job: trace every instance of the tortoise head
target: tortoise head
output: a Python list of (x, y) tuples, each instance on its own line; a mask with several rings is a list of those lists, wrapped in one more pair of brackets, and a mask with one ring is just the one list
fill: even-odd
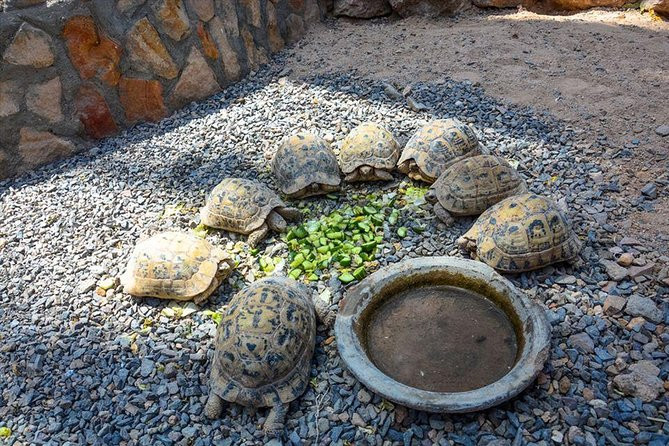
[(365, 177), (369, 177), (372, 173), (373, 172), (373, 168), (369, 166), (365, 165), (363, 167), (362, 165), (359, 169), (361, 176)]
[(436, 192), (434, 188), (435, 187), (430, 187), (427, 192), (426, 192), (424, 197), (428, 203), (434, 204), (438, 201)]

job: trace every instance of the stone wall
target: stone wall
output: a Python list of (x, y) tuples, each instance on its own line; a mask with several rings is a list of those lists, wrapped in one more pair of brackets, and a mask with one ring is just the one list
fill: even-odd
[(309, 23), (320, 20), (321, 8), (316, 0), (0, 0), (0, 178), (11, 176), (69, 155), (89, 145), (91, 140), (113, 135), (122, 128), (143, 121), (157, 121), (189, 102), (205, 98), (234, 82), (267, 61), (269, 56), (300, 37)]

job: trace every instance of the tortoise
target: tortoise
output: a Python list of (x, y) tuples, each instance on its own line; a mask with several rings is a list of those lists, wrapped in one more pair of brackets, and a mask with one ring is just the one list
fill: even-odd
[(184, 301), (191, 300), (198, 304), (206, 300), (226, 277), (230, 275), (234, 267), (234, 262), (225, 251), (194, 235), (180, 232), (161, 232), (138, 243), (132, 253), (125, 272), (120, 279), (126, 293), (136, 296), (147, 296)]
[(243, 234), (248, 234), (248, 244), (253, 247), (266, 236), (270, 229), (276, 232), (285, 232), (287, 224), (286, 220), (295, 221), (300, 219), (300, 210), (289, 207), (270, 189), (264, 185), (250, 180), (239, 178), (225, 178), (211, 192), (207, 198), (205, 206), (200, 210), (201, 220), (205, 225)]
[(397, 165), (399, 171), (406, 174), (411, 178), (429, 183), (433, 183), (447, 167), (464, 158), (482, 153), (476, 136), (471, 127), (455, 119), (445, 119), (432, 121), (418, 129), (406, 144)]
[(503, 272), (515, 273), (537, 269), (557, 262), (574, 260), (578, 255), (581, 245), (577, 236), (572, 230), (569, 222), (553, 200), (533, 193), (526, 193), (504, 199), (481, 214), (470, 230), (458, 239), (458, 245), (463, 249), (470, 252), (472, 256)]
[(315, 346), (316, 315), (328, 324), (332, 319), (324, 301), (304, 285), (286, 277), (269, 277), (257, 281), (237, 293), (231, 300), (217, 330), (212, 368), (210, 374), (210, 391), (204, 414), (213, 419), (220, 417), (225, 402), (238, 404), (249, 407), (271, 407), (263, 428), (267, 436), (279, 436), (283, 430), (288, 404), (303, 394), (310, 380), (311, 362)]
[(283, 139), (272, 161), (272, 169), (280, 190), (290, 198), (301, 198), (316, 195), (325, 194), (339, 190), (341, 181), (337, 158), (327, 142), (321, 138), (309, 132), (299, 132)]
[(391, 172), (394, 168), (400, 155), (399, 145), (391, 133), (380, 125), (372, 122), (364, 122), (352, 130), (344, 140), (339, 154), (341, 169), (345, 175), (345, 181), (352, 182), (360, 181), (393, 180)]
[(525, 182), (515, 169), (508, 164), (503, 158), (491, 155), (479, 155), (463, 159), (448, 167), (426, 193), (426, 199), (433, 204), (433, 209), (438, 218), (447, 225), (451, 225), (454, 221), (452, 216), (465, 216), (478, 215), (501, 200), (514, 195), (525, 193), (527, 189)]

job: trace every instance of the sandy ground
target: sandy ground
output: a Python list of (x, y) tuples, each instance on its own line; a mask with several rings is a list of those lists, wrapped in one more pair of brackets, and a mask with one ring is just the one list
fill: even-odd
[[(413, 18), (402, 20), (390, 18), (367, 21), (338, 20), (319, 25), (292, 51), (295, 56), (288, 58), (292, 76), (299, 77), (316, 73), (353, 72), (365, 77), (388, 80), (401, 87), (415, 81), (432, 81), (448, 77), (478, 83), (492, 96), (506, 102), (530, 106), (547, 111), (578, 129), (585, 130), (584, 137), (602, 149), (601, 163), (611, 178), (621, 185), (620, 199), (630, 202), (640, 195), (640, 190), (649, 180), (668, 179), (669, 137), (662, 138), (653, 131), (661, 124), (669, 124), (669, 22), (657, 21), (637, 11), (616, 11), (596, 10), (565, 16), (540, 15), (525, 11), (508, 10), (501, 12), (464, 14), (456, 18), (427, 19)], [(633, 212), (617, 224), (622, 228), (621, 235), (631, 235), (654, 244), (659, 233), (669, 234), (669, 202), (660, 183), (654, 212)]]

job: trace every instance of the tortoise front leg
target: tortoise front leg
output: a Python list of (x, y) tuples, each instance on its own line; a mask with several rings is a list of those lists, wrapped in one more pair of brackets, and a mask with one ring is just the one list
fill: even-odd
[(302, 215), (299, 209), (291, 207), (287, 207), (283, 208), (280, 208), (276, 211), (285, 219), (289, 221), (298, 221), (302, 219)]
[(267, 234), (269, 230), (267, 223), (262, 223), (264, 224), (250, 234), (249, 234), (247, 242), (250, 247), (255, 247)]
[(433, 210), (436, 215), (445, 225), (450, 226), (454, 223), (454, 220), (450, 213), (438, 202), (433, 205)]
[(378, 180), (383, 181), (390, 181), (394, 179), (392, 174), (389, 172), (382, 169), (374, 169), (374, 175)]
[(283, 433), (285, 420), (287, 413), (287, 405), (283, 404), (277, 404), (271, 408), (266, 420), (263, 426), (263, 430), (268, 437), (279, 437)]
[(216, 419), (221, 416), (224, 403), (223, 399), (212, 390), (210, 391), (207, 402), (204, 409), (205, 414), (208, 418), (212, 419)]
[(345, 176), (344, 181), (351, 183), (352, 182), (356, 182), (361, 180), (360, 176), (357, 169), (353, 171), (353, 172), (346, 175)]
[(336, 314), (330, 310), (330, 305), (316, 294), (314, 294), (312, 300), (314, 304), (316, 315), (317, 317), (326, 328), (330, 328), (333, 324), (336, 318)]

